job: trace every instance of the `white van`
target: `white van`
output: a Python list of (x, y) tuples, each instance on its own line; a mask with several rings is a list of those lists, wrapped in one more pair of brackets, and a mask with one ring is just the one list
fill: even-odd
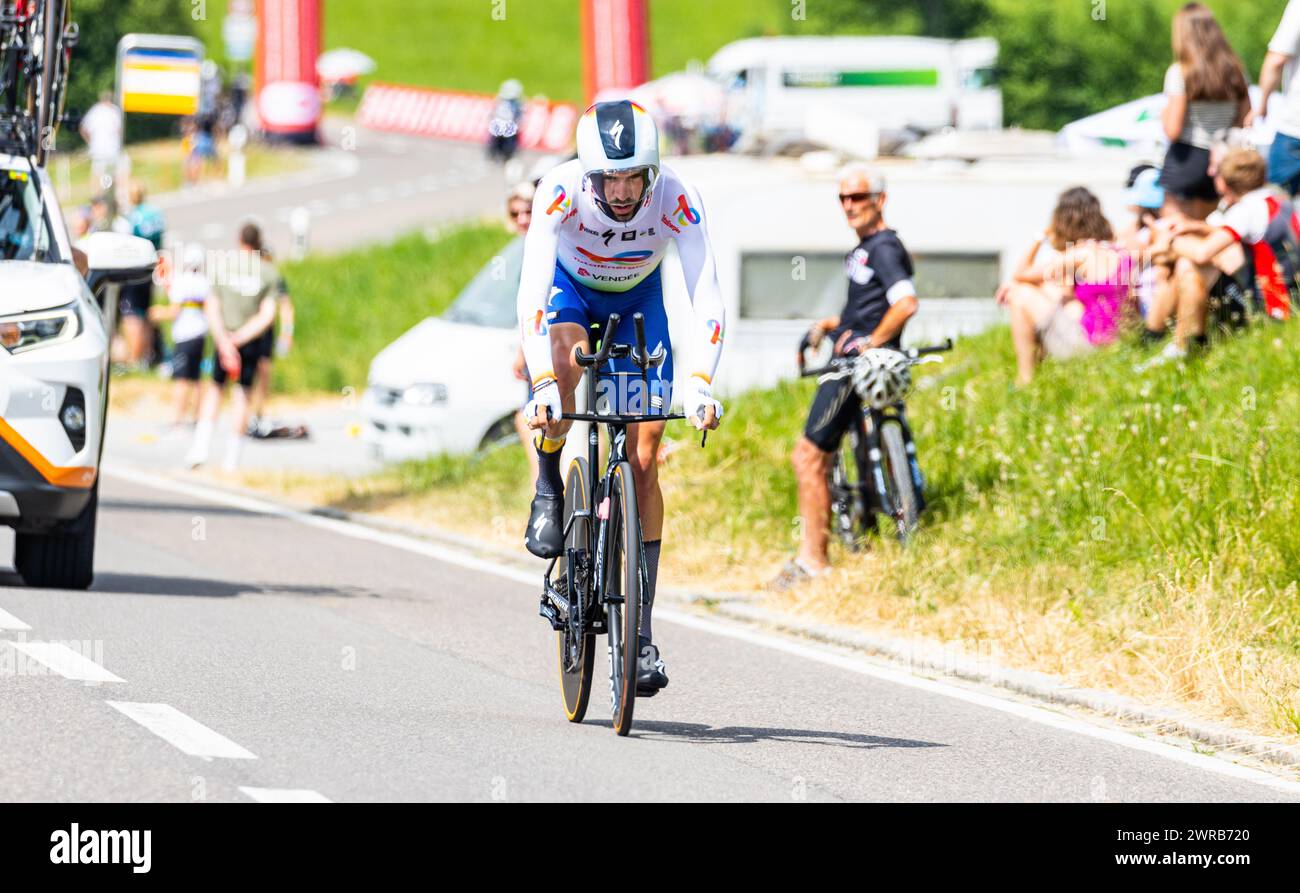
[(1002, 125), (1002, 97), (994, 76), (999, 44), (992, 38), (961, 40), (893, 36), (887, 37), (768, 37), (743, 40), (725, 46), (710, 59), (707, 70), (732, 90), (731, 116), (747, 138), (769, 148), (810, 137), (810, 130), (826, 129), (822, 119), (836, 121), (839, 128), (854, 130), (859, 121), (881, 134), (899, 134), (909, 131), (929, 132), (946, 127), (961, 129), (1000, 129)]

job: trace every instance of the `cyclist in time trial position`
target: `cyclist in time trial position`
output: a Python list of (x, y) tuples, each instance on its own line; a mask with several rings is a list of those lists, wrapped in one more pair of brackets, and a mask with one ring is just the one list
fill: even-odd
[[(682, 386), (681, 405), (698, 430), (717, 428), (723, 407), (712, 395), (711, 386), (723, 345), (725, 316), (702, 202), (697, 191), (659, 161), (657, 128), (649, 114), (635, 103), (621, 101), (595, 104), (580, 119), (577, 130), (578, 158), (558, 166), (539, 182), (526, 241), (518, 307), (525, 356), (532, 378), (533, 397), (523, 413), (535, 436), (540, 469), (524, 542), (538, 557), (553, 558), (563, 553), (563, 483), (559, 456), (572, 422), (559, 420), (561, 412), (574, 412), (574, 393), (583, 373), (575, 360), (575, 349), (593, 353), (589, 332), (615, 312), (621, 316), (617, 343), (633, 343), (632, 315), (644, 314), (647, 349), (666, 351), (665, 363), (650, 372), (650, 393), (645, 395), (639, 371), (630, 357), (611, 360), (603, 372), (613, 374), (620, 413), (665, 414), (671, 409), (674, 362), (661, 280), (661, 262), (670, 241), (676, 241), (693, 311), (689, 340), (680, 351), (689, 373)], [(656, 584), (664, 512), (656, 465), (665, 422), (645, 422), (628, 427), (628, 450), (638, 499), (649, 586), (643, 598), (639, 647), (638, 689), (658, 689), (668, 684), (662, 660), (652, 641), (651, 612)]]
[[(828, 334), (833, 340), (835, 356), (870, 348), (898, 347), (905, 324), (918, 310), (911, 257), (893, 229), (887, 228), (883, 216), (887, 188), (882, 175), (867, 168), (847, 168), (841, 175), (839, 199), (847, 222), (861, 242), (846, 258), (846, 272), (849, 280), (847, 301), (841, 315), (817, 321), (809, 332), (808, 343), (815, 349)], [(798, 485), (798, 499), (804, 534), (798, 554), (777, 579), (777, 588), (786, 588), (802, 579), (819, 575), (828, 569), (828, 532), (830, 505), (827, 472), (841, 440), (860, 412), (860, 402), (849, 378), (828, 380), (817, 389), (804, 432), (791, 454)]]

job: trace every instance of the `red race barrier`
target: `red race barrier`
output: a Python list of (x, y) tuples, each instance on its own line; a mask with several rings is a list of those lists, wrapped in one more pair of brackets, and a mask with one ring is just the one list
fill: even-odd
[[(367, 87), (358, 111), (357, 122), (366, 128), (445, 139), (486, 142), (489, 124), (495, 104), (495, 96), (376, 83)], [(533, 101), (525, 103), (518, 143), (522, 149), (566, 153), (571, 147), (579, 113), (576, 107), (570, 104)]]

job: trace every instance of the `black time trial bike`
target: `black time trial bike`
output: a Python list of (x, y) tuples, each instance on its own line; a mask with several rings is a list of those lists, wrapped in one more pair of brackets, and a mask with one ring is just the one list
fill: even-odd
[[(570, 722), (581, 722), (586, 714), (593, 676), (597, 635), (606, 635), (613, 730), (622, 737), (630, 733), (637, 693), (638, 636), (643, 595), (648, 585), (636, 491), (627, 451), (627, 427), (632, 424), (686, 419), (685, 415), (654, 411), (648, 372), (664, 363), (666, 354), (662, 346), (651, 353), (646, 348), (643, 316), (639, 312), (632, 317), (636, 344), (614, 343), (621, 317), (613, 313), (601, 331), (600, 345), (594, 354), (576, 352), (576, 362), (584, 369), (595, 412), (564, 413), (562, 419), (590, 422), (586, 455), (575, 458), (567, 471), (564, 501), (564, 552), (547, 566), (539, 611), (556, 632), (559, 671), (566, 715)], [(630, 357), (639, 371), (642, 400), (619, 401), (643, 404), (639, 413), (604, 412), (597, 398), (602, 368), (610, 358)], [(604, 473), (599, 476), (599, 427), (608, 429), (608, 451)]]

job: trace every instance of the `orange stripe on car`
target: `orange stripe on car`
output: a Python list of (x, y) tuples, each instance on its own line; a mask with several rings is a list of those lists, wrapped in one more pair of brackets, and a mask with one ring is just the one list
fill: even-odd
[(97, 477), (97, 469), (88, 467), (59, 467), (52, 464), (2, 418), (0, 418), (0, 438), (19, 453), (48, 483), (57, 486), (74, 489), (88, 489), (93, 486)]

